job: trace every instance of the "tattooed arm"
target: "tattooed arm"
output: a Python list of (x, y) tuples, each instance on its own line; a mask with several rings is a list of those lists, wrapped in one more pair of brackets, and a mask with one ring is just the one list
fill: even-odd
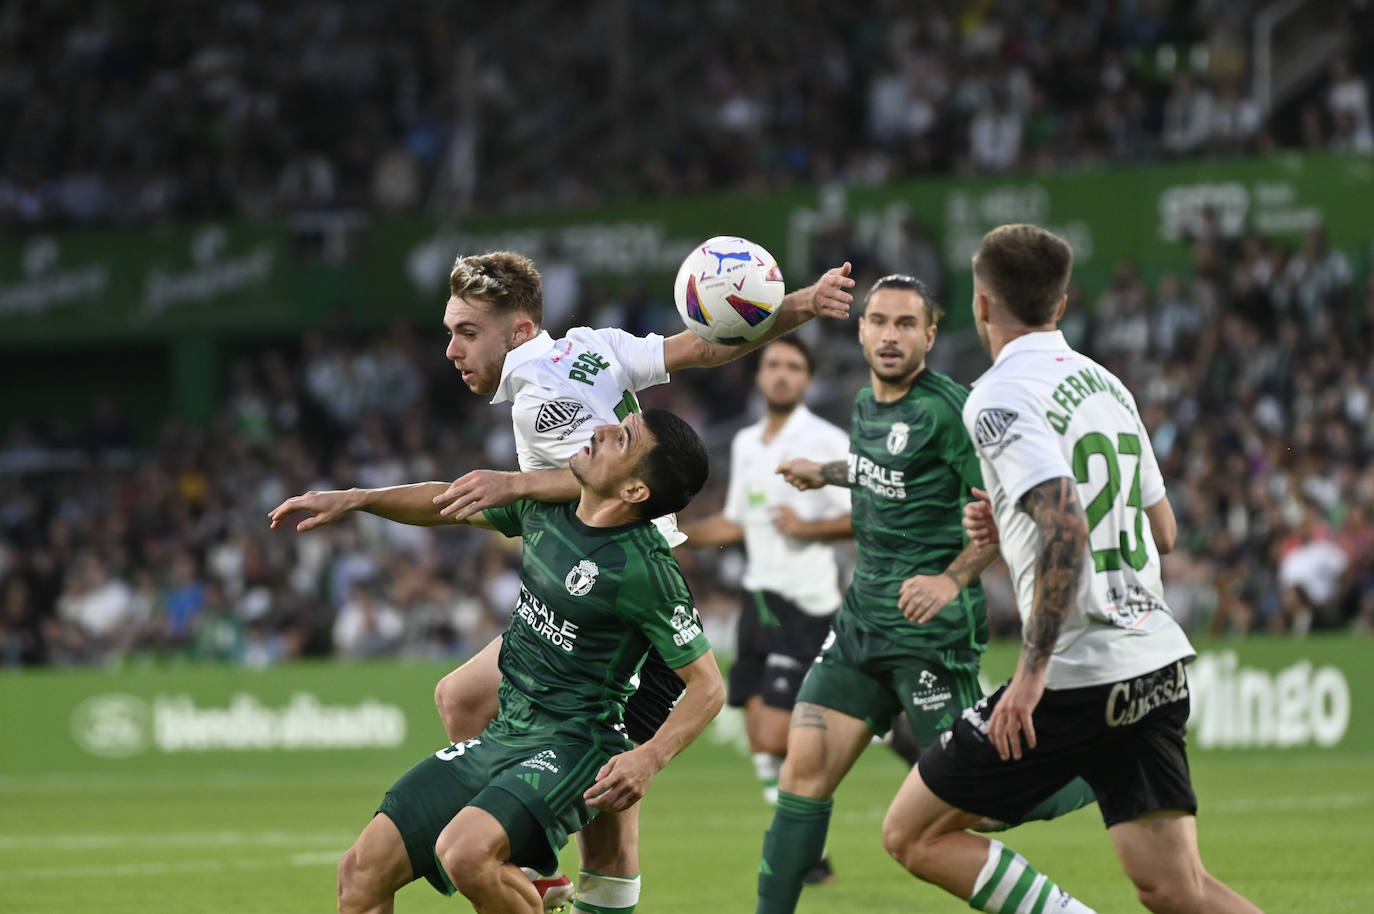
[(988, 735), (1002, 758), (1022, 758), (1021, 737), (1024, 732), (1027, 747), (1035, 748), (1036, 740), (1031, 716), (1044, 690), (1045, 672), (1064, 620), (1076, 599), (1085, 561), (1088, 525), (1072, 478), (1052, 478), (1029, 489), (1018, 504), (1035, 521), (1039, 535), (1031, 612), (1024, 627), (1022, 648), (1015, 675), (999, 701), (989, 721)]
[(776, 472), (784, 476), (785, 481), (802, 491), (819, 488), (829, 484), (847, 488), (851, 486), (848, 477), (848, 460), (831, 461), (824, 464), (803, 458), (794, 458), (779, 465)]

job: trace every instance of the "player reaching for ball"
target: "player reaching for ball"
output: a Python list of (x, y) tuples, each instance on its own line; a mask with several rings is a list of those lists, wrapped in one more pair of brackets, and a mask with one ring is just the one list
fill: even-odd
[[(511, 402), (520, 472), (472, 471), (452, 483), (432, 482), (388, 489), (305, 494), (287, 500), (273, 514), (288, 508), (315, 512), (296, 527), (303, 531), (334, 520), (351, 510), (361, 510), (401, 523), (425, 525), (447, 524), (536, 493), (575, 498), (579, 487), (567, 466), (596, 426), (616, 423), (639, 410), (636, 392), (667, 381), (672, 370), (720, 365), (758, 348), (816, 316), (847, 317), (851, 299), (848, 263), (825, 273), (817, 283), (785, 296), (761, 336), (740, 346), (714, 343), (693, 332), (638, 337), (618, 329), (574, 328), (558, 341), (541, 328), (543, 306), (541, 277), (530, 259), (509, 251), (458, 257), (451, 272), (444, 324), (450, 336), (446, 354), (472, 392), (492, 398), (492, 403)], [(593, 912), (632, 913), (639, 899), (638, 804), (625, 811), (601, 815), (577, 835), (582, 864), (575, 909)], [(437, 684), (435, 699), (449, 739), (456, 743), (479, 734), (498, 713), (500, 636)], [(652, 651), (641, 668), (639, 688), (626, 704), (625, 721), (629, 737), (638, 744), (651, 739), (681, 693), (684, 684)], [(572, 890), (566, 878), (554, 873), (544, 897), (547, 911), (566, 901)], [(670, 518), (657, 524), (671, 544), (681, 539)]]

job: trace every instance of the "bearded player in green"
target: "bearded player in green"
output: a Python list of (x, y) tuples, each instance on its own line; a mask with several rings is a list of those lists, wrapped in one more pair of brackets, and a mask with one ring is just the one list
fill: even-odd
[[(982, 484), (979, 458), (963, 425), (962, 408), (969, 392), (955, 381), (925, 367), (942, 312), (920, 279), (894, 274), (878, 280), (866, 296), (858, 334), (870, 372), (870, 383), (855, 398), (848, 460), (822, 464), (801, 458), (787, 461), (777, 470), (800, 490), (835, 484), (852, 489), (852, 524), (859, 557), (854, 577), (821, 651), (802, 684), (792, 716), (774, 820), (765, 837), (758, 881), (758, 914), (789, 914), (795, 909), (806, 872), (822, 857), (835, 789), (874, 735), (884, 735), (904, 710), (916, 743), (929, 746), (961, 713), (984, 696), (978, 681), (979, 661), (988, 639), (984, 592), (978, 575), (997, 557), (996, 549), (966, 543), (962, 523), (963, 505)], [(1090, 802), (1093, 795), (1077, 780), (1026, 817), (1049, 818)]]
[[(520, 866), (550, 873), (567, 838), (603, 810), (624, 810), (639, 801), (653, 776), (699, 734), (724, 704), (724, 685), (676, 561), (650, 519), (683, 509), (709, 475), (706, 448), (691, 427), (668, 411), (651, 409), (594, 430), (589, 444), (570, 458), (581, 496), (573, 504), (546, 504), (525, 500), (479, 512), (462, 521), (524, 538), (520, 596), (499, 654), (499, 713), (481, 734), (446, 747), (421, 761), (391, 787), (373, 818), (338, 865), (338, 910), (347, 914), (392, 911), (396, 890), (422, 876), (445, 895), (460, 892), (481, 912), (540, 912), (540, 894)], [(297, 509), (334, 519), (333, 504), (418, 524), (457, 523), (435, 515), (433, 482), (407, 486), (325, 493), (314, 492), (288, 499), (269, 515), (274, 528)], [(625, 703), (650, 644), (682, 679), (687, 688), (653, 738), (632, 748), (623, 721)], [(588, 899), (599, 908), (623, 907), (615, 897)]]

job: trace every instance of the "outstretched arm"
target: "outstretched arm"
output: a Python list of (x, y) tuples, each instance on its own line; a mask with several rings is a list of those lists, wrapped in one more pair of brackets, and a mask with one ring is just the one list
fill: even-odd
[(270, 527), (275, 530), (286, 517), (297, 511), (308, 511), (312, 514), (297, 524), (297, 532), (304, 532), (335, 521), (351, 511), (361, 511), (407, 525), (428, 526), (463, 523), (490, 528), (483, 514), (473, 514), (462, 519), (442, 516), (434, 501), (435, 497), (448, 488), (448, 484), (435, 481), (373, 489), (360, 489), (313, 491), (289, 498), (269, 512)]
[(776, 472), (784, 476), (785, 481), (802, 491), (818, 488), (827, 485), (834, 485), (847, 488), (851, 486), (848, 476), (848, 462), (844, 460), (831, 461), (824, 464), (803, 458), (796, 458), (781, 463)]
[(1082, 575), (1089, 530), (1073, 479), (1061, 476), (1033, 486), (1018, 503), (1036, 523), (1039, 535), (1031, 613), (1024, 627), (1022, 648), (1016, 672), (989, 720), (988, 736), (1002, 758), (1021, 758), (1021, 733), (1030, 749), (1035, 747), (1036, 739), (1031, 716), (1044, 690), (1046, 669), (1063, 623), (1076, 598)]
[(610, 759), (598, 773), (596, 781), (583, 795), (590, 807), (620, 811), (626, 809), (642, 798), (651, 780), (675, 756), (700, 735), (724, 704), (725, 688), (713, 652), (708, 650), (705, 654), (675, 671), (684, 681), (686, 690), (655, 735), (644, 744)]
[(477, 512), (493, 507), (503, 507), (521, 498), (547, 502), (569, 502), (577, 500), (580, 494), (580, 486), (569, 468), (531, 471), (508, 471), (474, 470), (457, 479), (442, 492), (434, 496), (432, 501), (446, 522), (462, 522)]
[(852, 528), (850, 515), (846, 514), (833, 517), (809, 520), (802, 519), (791, 506), (781, 505), (773, 510), (773, 525), (783, 535), (801, 540), (825, 542), (852, 537)]
[(855, 281), (849, 277), (851, 264), (847, 262), (842, 266), (829, 270), (814, 284), (785, 296), (768, 330), (758, 339), (740, 345), (727, 345), (709, 342), (691, 331), (684, 331), (666, 339), (664, 343), (664, 364), (668, 372), (695, 367), (709, 367), (723, 364), (759, 348), (817, 316), (840, 318), (848, 317), (852, 295), (846, 290), (853, 287)]
[(742, 526), (726, 518), (723, 513), (718, 513), (702, 519), (679, 524), (679, 531), (687, 537), (687, 543), (692, 546), (709, 548), (734, 544), (743, 540), (744, 531)]

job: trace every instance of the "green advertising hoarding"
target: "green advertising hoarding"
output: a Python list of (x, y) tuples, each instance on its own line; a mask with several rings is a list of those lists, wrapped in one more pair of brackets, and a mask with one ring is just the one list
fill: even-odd
[(1090, 294), (1104, 285), (1117, 261), (1132, 260), (1148, 276), (1189, 265), (1189, 240), (1210, 208), (1223, 235), (1234, 237), (1248, 227), (1291, 240), (1313, 226), (1324, 225), (1332, 243), (1348, 252), (1362, 270), (1374, 231), (1365, 214), (1374, 196), (1374, 159), (1296, 154), (1259, 159), (989, 177), (917, 179), (878, 187), (838, 186), (765, 194), (726, 194), (544, 213), (473, 217), (452, 225), (417, 216), (382, 217), (370, 222), (354, 213), (302, 219), (79, 233), (39, 233), (0, 241), (0, 342), (90, 339), (93, 334), (124, 339), (149, 338), (185, 332), (291, 330), (317, 323), (328, 309), (341, 304), (365, 322), (406, 315), (422, 319), (438, 312), (454, 253), (509, 248), (542, 260), (554, 242), (588, 274), (614, 284), (626, 276), (648, 276), (660, 298), (667, 298), (669, 280), (688, 249), (707, 237), (730, 233), (756, 239), (779, 258), (791, 287), (811, 281), (822, 257), (822, 241), (843, 224), (852, 249), (868, 252), (893, 269), (911, 269), (906, 225), (918, 223), (939, 249), (954, 321), (964, 319), (970, 253), (986, 229), (1017, 220), (1044, 224), (1075, 244), (1078, 280)]
[[(432, 698), (435, 681), (449, 668), (433, 664), (379, 663), (356, 664), (298, 663), (264, 670), (180, 667), (121, 671), (35, 670), (0, 676), (0, 776), (223, 770), (341, 770), (383, 759), (403, 767), (445, 743)], [(1191, 667), (1192, 751), (1278, 751), (1289, 749), (1334, 751), (1374, 758), (1374, 732), (1357, 724), (1374, 710), (1374, 672), (1368, 663), (1368, 640), (1336, 636), (1301, 641), (1257, 639), (1200, 645), (1200, 657)], [(989, 687), (1015, 668), (1015, 643), (994, 644), (984, 664)], [(725, 717), (715, 723), (718, 739), (740, 730), (739, 722)]]

